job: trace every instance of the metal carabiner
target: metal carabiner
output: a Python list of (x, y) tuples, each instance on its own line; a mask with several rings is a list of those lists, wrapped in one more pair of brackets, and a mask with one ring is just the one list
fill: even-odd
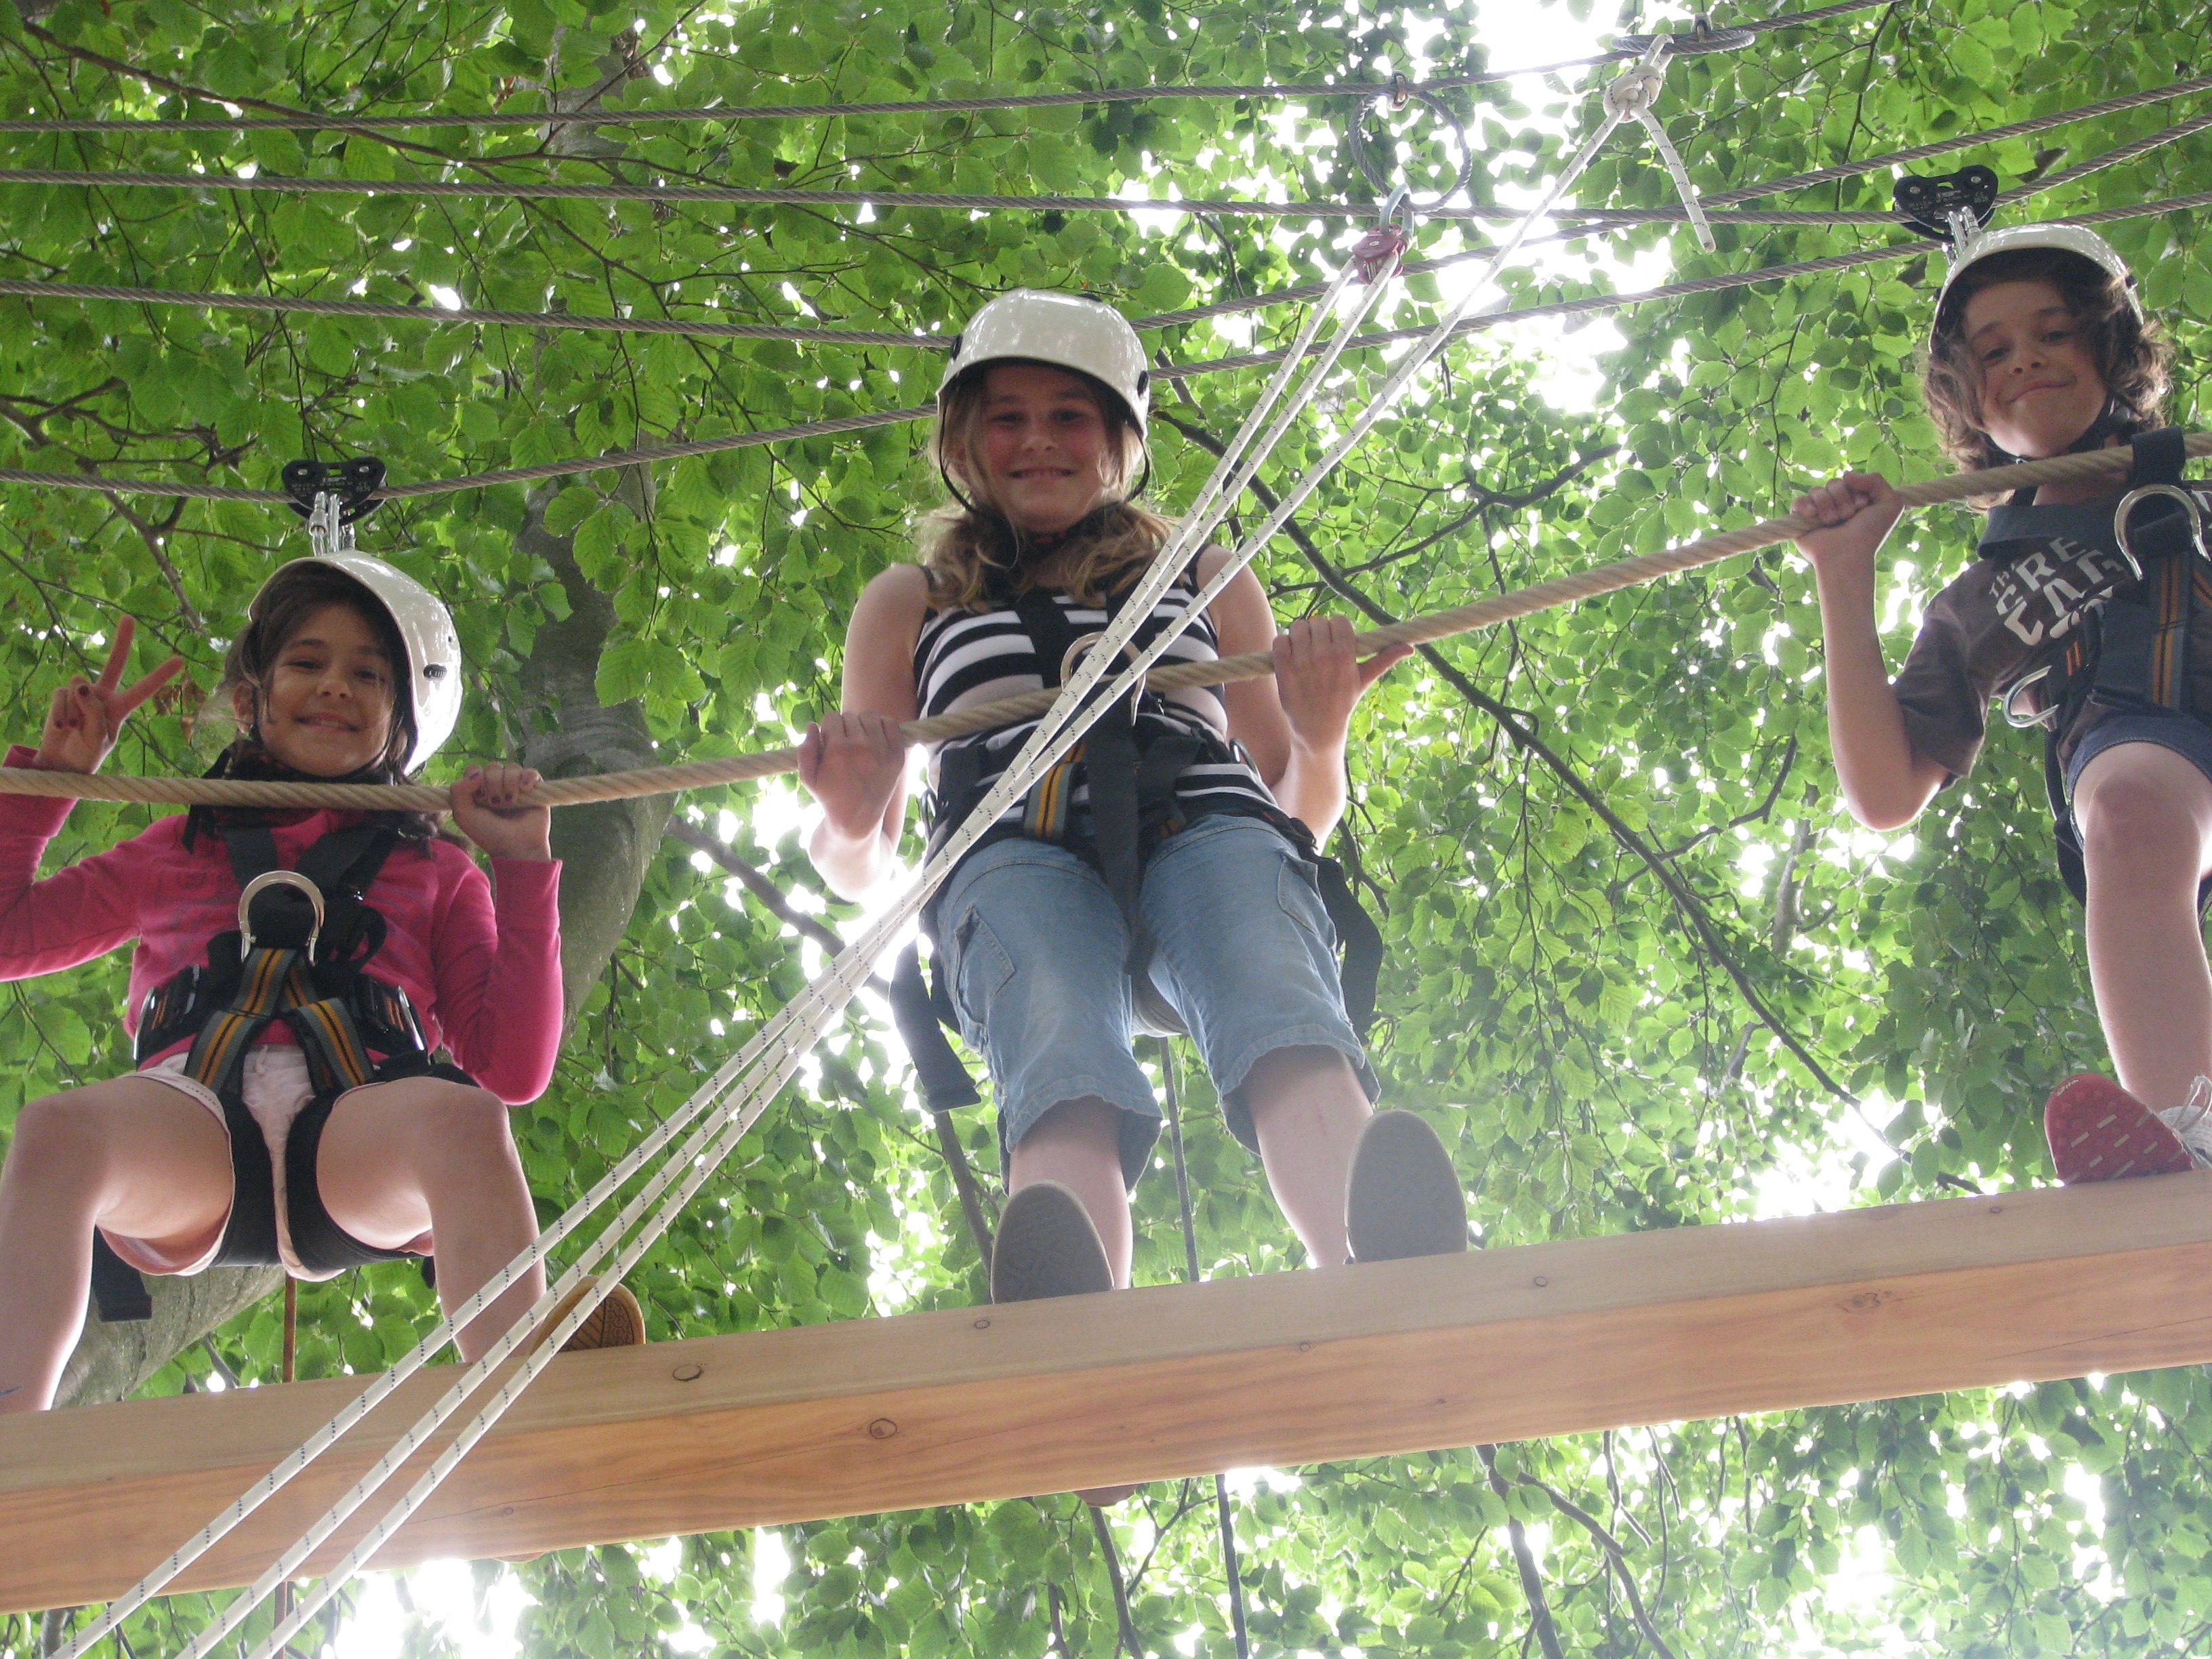
[(2212, 546), (2208, 546), (2202, 510), (2193, 493), (2176, 484), (2156, 483), (2132, 489), (2123, 496), (2115, 509), (2113, 526), (2115, 539), (2122, 556), (2128, 560), (2138, 581), (2142, 578), (2142, 567), (2130, 546), (2129, 521), (2135, 507), (2146, 497), (2162, 496), (2179, 501), (2188, 517), (2191, 536), (2199, 557), (2212, 562)]
[(2038, 709), (2024, 700), (2027, 692), (2051, 676), (2052, 665), (2047, 663), (2027, 673), (2004, 688), (2000, 696), (2002, 710), (2008, 724), (2016, 728), (2046, 727), (2052, 726), (2057, 712), (2057, 704)]
[(241, 938), (240, 957), (256, 948), (250, 916), (252, 902), (262, 892), (276, 886), (290, 886), (306, 893), (312, 908), (313, 920), (304, 951), (308, 963), (314, 963), (316, 947), (325, 917), (325, 897), (312, 878), (295, 870), (276, 869), (263, 872), (248, 882), (241, 892), (237, 912)]

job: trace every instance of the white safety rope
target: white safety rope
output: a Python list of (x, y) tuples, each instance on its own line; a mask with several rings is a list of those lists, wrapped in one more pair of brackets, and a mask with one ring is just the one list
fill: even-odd
[(1710, 254), (1717, 247), (1709, 222), (1680, 155), (1651, 107), (1663, 82), (1668, 60), (1664, 54), (1664, 36), (1649, 54), (1608, 84), (1604, 94), (1606, 107), (1613, 118), (1633, 117), (1650, 135), (1673, 179), (1702, 248)]

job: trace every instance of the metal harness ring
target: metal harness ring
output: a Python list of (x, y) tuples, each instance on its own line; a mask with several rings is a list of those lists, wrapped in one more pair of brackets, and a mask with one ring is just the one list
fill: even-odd
[(250, 917), (252, 901), (262, 892), (276, 886), (289, 886), (305, 892), (313, 912), (313, 921), (304, 951), (308, 963), (313, 963), (318, 940), (325, 918), (325, 903), (319, 888), (310, 878), (295, 870), (275, 869), (254, 877), (241, 891), (237, 912), (241, 938), (241, 956), (253, 950), (255, 944)]
[(2133, 568), (2136, 580), (2142, 580), (2142, 567), (2130, 546), (2129, 523), (2135, 507), (2147, 497), (2160, 496), (2179, 501), (2188, 517), (2191, 536), (2199, 557), (2212, 562), (2212, 546), (2208, 546), (2202, 510), (2194, 493), (2179, 485), (2168, 483), (2154, 483), (2133, 489), (2122, 496), (2115, 510), (2113, 524), (2115, 538), (2119, 550)]

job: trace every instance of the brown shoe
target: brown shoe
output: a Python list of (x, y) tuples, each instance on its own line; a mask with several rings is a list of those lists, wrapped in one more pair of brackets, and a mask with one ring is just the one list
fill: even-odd
[[(635, 1296), (623, 1284), (617, 1283), (562, 1346), (562, 1353), (641, 1345), (647, 1340), (642, 1308)], [(556, 1320), (564, 1316), (597, 1280), (587, 1279), (556, 1312)]]
[[(994, 1304), (1109, 1291), (1114, 1288), (1112, 1272), (1096, 1229), (1073, 1191), (1059, 1182), (1043, 1181), (1027, 1185), (1011, 1197), (1002, 1212), (993, 1251), (991, 1287)], [(1077, 1496), (1101, 1509), (1123, 1500), (1139, 1489), (1133, 1484), (1079, 1491)]]
[(1468, 1248), (1465, 1198), (1451, 1158), (1433, 1128), (1412, 1112), (1393, 1109), (1374, 1115), (1363, 1129), (1354, 1153), (1347, 1186), (1346, 1226), (1353, 1261), (1366, 1262), (1462, 1252)]
[[(641, 1345), (646, 1340), (641, 1307), (628, 1288), (617, 1282), (562, 1345), (561, 1352)], [(561, 1301), (532, 1334), (518, 1346), (517, 1358), (526, 1358), (536, 1352), (550, 1333), (599, 1281), (592, 1276), (579, 1282)]]

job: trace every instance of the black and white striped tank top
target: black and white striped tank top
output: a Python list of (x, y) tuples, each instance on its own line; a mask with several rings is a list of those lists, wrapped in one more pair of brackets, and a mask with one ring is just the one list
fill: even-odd
[[(920, 714), (927, 718), (1040, 688), (1044, 684), (1034, 646), (1017, 612), (1005, 607), (984, 612), (953, 611), (927, 612), (915, 649), (914, 667)], [(1207, 686), (1143, 695), (1135, 715), (1140, 744), (1147, 729), (1191, 732), (1210, 740), (1207, 751), (1177, 780), (1177, 797), (1193, 813), (1275, 805), (1274, 799), (1243, 749), (1229, 738), (1225, 702), (1220, 687)], [(928, 779), (933, 793), (939, 788), (946, 755), (961, 748), (976, 750), (977, 781), (987, 785), (1003, 772), (1037, 724), (1032, 720), (931, 747)], [(1187, 571), (1158, 601), (1135, 635), (1140, 648), (1182, 618), (1196, 596), (1195, 582)], [(1201, 611), (1164, 653), (1163, 663), (1214, 660), (1218, 656), (1218, 637), (1211, 619)], [(1065, 592), (1052, 595), (1078, 636), (1105, 629), (1109, 614), (1101, 607), (1078, 605)], [(1078, 813), (1087, 810), (1089, 787), (1078, 766), (1070, 805)], [(1018, 799), (998, 821), (1020, 823), (1024, 806)]]

